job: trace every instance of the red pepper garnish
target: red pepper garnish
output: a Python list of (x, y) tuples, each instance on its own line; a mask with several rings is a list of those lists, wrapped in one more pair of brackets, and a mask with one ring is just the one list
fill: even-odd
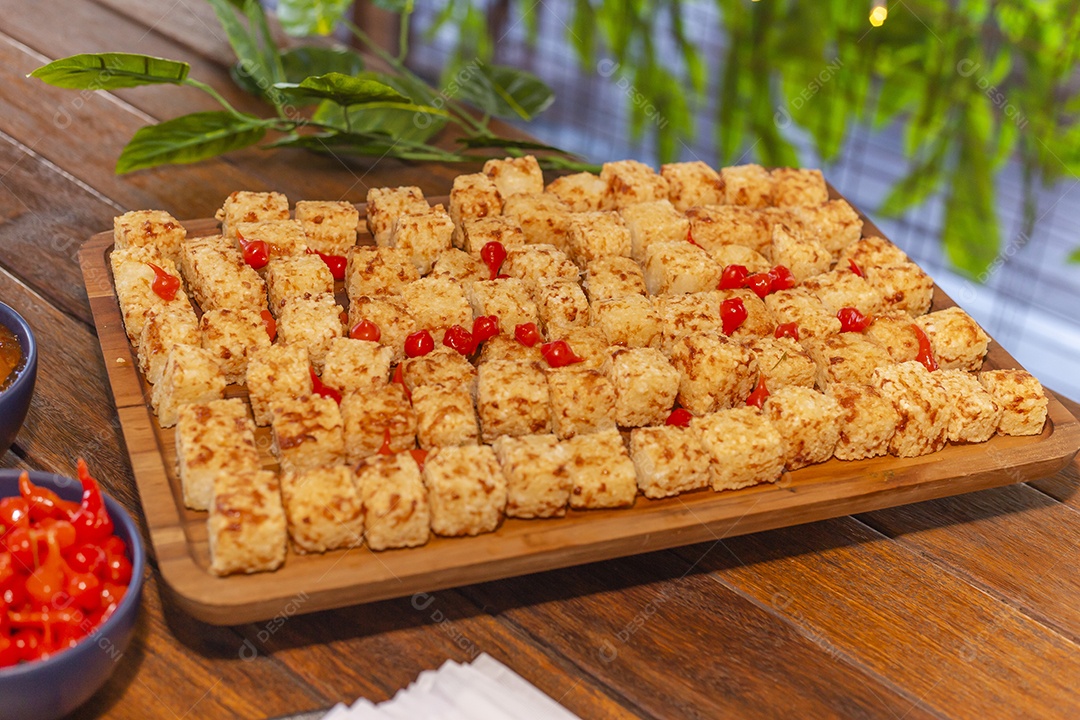
[(498, 317), (494, 315), (477, 317), (474, 321), (472, 332), (473, 338), (477, 344), (481, 343), (500, 334)]
[(730, 335), (744, 323), (748, 316), (748, 312), (742, 299), (736, 297), (723, 300), (721, 304), (720, 311), (723, 327), (723, 331), (725, 335)]
[(406, 384), (405, 384), (403, 376), (403, 365), (399, 363), (396, 367), (391, 380), (392, 383), (400, 384), (407, 399), (411, 402), (411, 392)]
[(427, 450), (419, 449), (413, 449), (409, 451), (413, 458), (417, 463), (422, 472), (429, 452)]
[(489, 270), (489, 279), (493, 280), (499, 277), (499, 271), (507, 255), (505, 247), (499, 241), (492, 241), (487, 243), (482, 247), (480, 255), (482, 260), (487, 266)]
[(85, 461), (81, 458), (77, 462), (78, 476), (83, 488), (82, 503), (78, 510), (72, 515), (70, 519), (76, 530), (77, 538), (79, 543), (94, 542), (101, 542), (113, 534), (114, 527), (112, 521), (107, 512), (98, 482), (90, 475)]
[(28, 472), (22, 472), (18, 481), (21, 498), (26, 501), (31, 519), (37, 521), (52, 518), (67, 520), (79, 507), (78, 503), (62, 500), (54, 491), (31, 484)]
[(261, 240), (247, 240), (238, 234), (237, 239), (241, 246), (245, 263), (254, 269), (260, 269), (264, 267), (268, 264), (270, 253), (270, 248), (269, 244)]
[(22, 496), (16, 497), (7, 497), (0, 500), (0, 538), (16, 527), (29, 527), (30, 520), (29, 513), (29, 504)]
[(837, 317), (841, 324), (841, 332), (862, 332), (869, 326), (872, 321), (872, 317), (863, 315), (860, 311), (851, 307), (845, 307), (837, 312)]
[(689, 427), (693, 416), (689, 411), (683, 408), (675, 408), (664, 423), (669, 426), (685, 427)]
[(386, 456), (393, 455), (394, 453), (391, 447), (391, 435), (389, 427), (384, 427), (383, 442), (378, 450), (378, 454)]
[(932, 372), (938, 370), (939, 366), (933, 352), (931, 341), (922, 328), (917, 323), (911, 323), (918, 339), (919, 349), (918, 353), (915, 359), (923, 365), (928, 371)]
[(758, 381), (754, 390), (747, 399), (746, 404), (761, 409), (765, 401), (770, 394), (766, 386), (764, 375), (759, 374)]
[(377, 324), (364, 318), (351, 328), (349, 334), (350, 338), (374, 342), (378, 342), (381, 337), (381, 331)]
[(785, 337), (789, 337), (797, 341), (799, 340), (799, 333), (798, 324), (794, 322), (778, 324), (774, 333), (774, 337), (778, 338)]
[(860, 277), (865, 277), (863, 272), (860, 267), (856, 264), (854, 260), (849, 258), (848, 265), (849, 263), (849, 267), (853, 273)]
[(176, 296), (181, 284), (180, 279), (168, 273), (164, 269), (153, 263), (146, 263), (155, 272), (155, 278), (152, 284), (152, 288), (153, 292), (166, 301), (172, 301)]
[(775, 292), (781, 290), (789, 289), (797, 285), (797, 280), (791, 271), (785, 266), (781, 265), (777, 265), (769, 271), (768, 275), (771, 277), (770, 292)]
[(327, 266), (335, 280), (344, 280), (347, 266), (347, 258), (344, 256), (330, 255), (308, 248), (306, 254), (314, 254), (319, 256)]
[(748, 269), (742, 265), (733, 264), (725, 267), (722, 272), (717, 288), (722, 290), (743, 288), (746, 284), (746, 280), (749, 275)]
[(773, 278), (767, 273), (756, 273), (746, 277), (745, 282), (745, 286), (752, 290), (759, 298), (764, 298), (769, 294)]
[(427, 330), (422, 330), (407, 336), (404, 346), (405, 353), (409, 358), (422, 356), (427, 354), (434, 350), (434, 340), (431, 335)]
[(687, 237), (687, 241), (694, 246), (701, 247), (694, 239), (692, 233), (692, 227), (688, 227)]
[(342, 392), (323, 383), (321, 379), (316, 373), (314, 367), (309, 366), (309, 372), (312, 384), (312, 391), (314, 394), (334, 400), (339, 406), (342, 401)]
[(277, 325), (276, 320), (269, 310), (265, 309), (261, 311), (260, 316), (269, 337), (272, 343), (276, 339), (277, 329)]
[(52, 604), (64, 587), (64, 563), (61, 555), (61, 551), (55, 532), (47, 531), (45, 535), (46, 551), (40, 564), (27, 578), (25, 586), (28, 594), (33, 601), (44, 606)]
[(515, 326), (515, 338), (522, 344), (528, 347), (534, 347), (541, 339), (539, 331), (535, 323), (529, 322), (530, 323), (519, 324)]
[(569, 344), (564, 340), (560, 340), (541, 345), (541, 355), (548, 365), (554, 368), (563, 367), (572, 364), (583, 362), (584, 358), (577, 356), (573, 351)]
[(467, 357), (473, 354), (477, 347), (477, 343), (472, 333), (460, 325), (453, 325), (444, 332), (443, 345), (452, 348), (462, 355)]

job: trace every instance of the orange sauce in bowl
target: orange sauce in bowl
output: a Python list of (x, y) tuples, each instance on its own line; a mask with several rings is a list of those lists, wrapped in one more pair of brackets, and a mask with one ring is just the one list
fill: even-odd
[(22, 349), (18, 340), (15, 336), (7, 327), (0, 325), (0, 389), (4, 388), (13, 377), (15, 370), (19, 367), (22, 357)]

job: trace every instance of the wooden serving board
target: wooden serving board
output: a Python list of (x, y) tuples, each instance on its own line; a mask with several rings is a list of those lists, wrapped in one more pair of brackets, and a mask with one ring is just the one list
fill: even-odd
[[(160, 574), (180, 605), (195, 618), (217, 625), (238, 624), (374, 601), (674, 547), (974, 491), (1045, 477), (1065, 467), (1080, 447), (1080, 423), (1049, 393), (1049, 421), (1040, 436), (996, 437), (983, 444), (949, 446), (937, 453), (917, 458), (884, 457), (854, 462), (835, 460), (784, 474), (779, 483), (720, 493), (702, 490), (659, 501), (639, 496), (633, 509), (569, 511), (565, 518), (540, 520), (506, 519), (496, 532), (469, 538), (434, 538), (421, 548), (374, 552), (365, 547), (316, 555), (290, 554), (277, 572), (219, 578), (209, 573), (206, 514), (185, 509), (176, 468), (174, 430), (160, 428), (149, 404), (150, 388), (138, 370), (135, 354), (126, 337), (114, 291), (109, 256), (114, 238), (107, 232), (92, 236), (80, 250), (80, 261), (100, 343)], [(986, 360), (986, 368), (1021, 367), (993, 340)], [(216, 220), (202, 219), (183, 223), (191, 237), (218, 233)], [(259, 428), (256, 436), (268, 467), (274, 466), (268, 428)], [(934, 310), (955, 305), (940, 289), (935, 289)], [(865, 234), (882, 234), (864, 215)], [(244, 388), (229, 386), (227, 396), (244, 396)]]

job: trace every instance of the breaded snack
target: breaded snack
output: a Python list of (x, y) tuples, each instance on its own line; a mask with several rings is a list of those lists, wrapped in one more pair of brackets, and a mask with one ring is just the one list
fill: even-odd
[(722, 270), (731, 265), (740, 265), (747, 268), (749, 273), (769, 272), (773, 265), (759, 252), (743, 245), (730, 244), (717, 246), (708, 251), (710, 256)]
[(950, 404), (948, 435), (949, 442), (967, 442), (978, 443), (987, 441), (997, 430), (1003, 415), (1003, 408), (997, 404), (989, 391), (980, 383), (977, 375), (956, 369), (945, 369), (933, 374), (944, 389)]
[(980, 370), (988, 347), (989, 337), (970, 315), (958, 307), (951, 307), (942, 310), (926, 314), (915, 319), (916, 324), (924, 331), (930, 341), (934, 357), (941, 369), (956, 369), (970, 371)]
[(892, 404), (878, 389), (868, 385), (852, 383), (832, 383), (825, 393), (836, 401), (840, 412), (839, 436), (833, 455), (840, 460), (857, 460), (880, 456), (888, 453), (890, 440), (895, 432), (899, 416)]
[(394, 221), (400, 216), (424, 214), (431, 209), (419, 187), (409, 186), (393, 188), (369, 188), (366, 200), (366, 224), (377, 245), (381, 247), (388, 247)]
[(281, 477), (281, 492), (289, 536), (294, 550), (300, 553), (320, 553), (336, 549), (359, 547), (364, 541), (364, 518), (361, 496), (354, 480), (352, 468), (340, 465), (332, 467), (311, 469), (301, 472), (284, 472)]
[(424, 544), (429, 540), (431, 515), (426, 491), (418, 465), (410, 453), (403, 452), (387, 456), (373, 456), (357, 467), (357, 485), (360, 491), (364, 516), (365, 536), (369, 548), (376, 550), (405, 547), (416, 547)]
[(716, 291), (678, 295), (665, 295), (655, 298), (656, 307), (660, 314), (662, 326), (661, 348), (666, 355), (670, 355), (676, 341), (680, 338), (695, 332), (722, 332), (722, 322), (720, 314), (720, 297)]
[(780, 433), (784, 440), (784, 458), (786, 468), (792, 470), (828, 460), (833, 454), (839, 438), (841, 409), (836, 400), (813, 389), (794, 385), (779, 388), (770, 393), (763, 406), (762, 413)]
[(434, 263), (428, 277), (445, 279), (464, 285), (471, 282), (489, 279), (489, 269), (476, 258), (457, 248), (452, 248), (439, 254)]
[(619, 298), (629, 295), (646, 295), (647, 291), (643, 270), (633, 259), (628, 257), (615, 256), (596, 259), (587, 263), (582, 286), (590, 302)]
[(881, 293), (863, 278), (845, 268), (822, 273), (805, 280), (801, 285), (820, 300), (827, 310), (834, 314), (845, 307), (853, 307), (866, 316), (875, 315), (881, 311), (883, 303)]
[(911, 260), (901, 249), (886, 239), (875, 236), (869, 236), (860, 239), (844, 248), (840, 253), (837, 263), (838, 268), (849, 268), (849, 262), (854, 262), (860, 269), (907, 263)]
[(678, 393), (680, 378), (679, 373), (661, 352), (653, 348), (613, 349), (608, 376), (616, 392), (614, 418), (618, 425), (625, 427), (638, 427), (663, 423), (670, 413)]
[(691, 224), (691, 235), (696, 243), (708, 252), (712, 252), (725, 245), (738, 245), (746, 247), (767, 256), (771, 251), (773, 228), (777, 223), (774, 215), (761, 210), (735, 205), (719, 205), (706, 207), (693, 207), (685, 212)]
[(398, 216), (393, 223), (389, 240), (390, 246), (408, 252), (412, 263), (420, 275), (429, 273), (438, 255), (451, 247), (451, 240), (455, 227), (450, 217), (440, 205), (436, 205), (424, 214)]
[(236, 573), (251, 573), (276, 570), (284, 563), (287, 545), (286, 520), (282, 505), (278, 478), (272, 471), (257, 470), (226, 470), (215, 474), (213, 489), (213, 501), (207, 521), (207, 532), (211, 562), (209, 569), (214, 575), (224, 576)]
[(532, 293), (539, 283), (563, 280), (578, 282), (580, 277), (580, 270), (563, 251), (550, 244), (530, 244), (528, 245), (506, 248), (507, 254), (501, 269), (501, 274), (521, 280)]
[(237, 248), (242, 248), (238, 241), (262, 241), (267, 244), (269, 257), (274, 258), (304, 253), (307, 249), (307, 238), (304, 232), (303, 225), (297, 220), (286, 219), (282, 220), (273, 220), (250, 223), (239, 223), (236, 227)]
[(601, 208), (607, 210), (616, 210), (638, 203), (667, 199), (669, 194), (668, 182), (647, 165), (634, 160), (624, 160), (602, 164), (600, 178), (607, 186)]
[(1025, 370), (1013, 370), (993, 370), (981, 372), (978, 378), (1001, 408), (1003, 413), (997, 429), (1000, 435), (1035, 435), (1041, 433), (1047, 416), (1048, 400), (1041, 383)]
[(481, 424), (483, 441), (490, 443), (501, 435), (517, 436), (550, 432), (551, 424), (549, 414), (549, 390), (544, 373), (537, 364), (522, 361), (504, 360), (492, 360), (481, 364), (478, 370), (477, 408)]
[(420, 447), (426, 450), (433, 448), (477, 444), (479, 429), (471, 392), (467, 385), (425, 384), (412, 390), (412, 403), (417, 419), (417, 434)]
[(341, 464), (345, 458), (343, 419), (337, 403), (332, 399), (312, 394), (297, 398), (290, 398), (278, 401), (272, 407), (271, 427), (273, 432), (272, 451), (277, 458), (283, 471), (300, 471)]
[(333, 339), (343, 336), (342, 318), (345, 312), (336, 302), (333, 294), (324, 294), (313, 297), (296, 299), (287, 301), (278, 314), (277, 341), (282, 344), (301, 345), (307, 349), (310, 362), (321, 373), (327, 352)]
[(537, 284), (532, 290), (541, 323), (548, 335), (559, 335), (569, 328), (589, 325), (590, 307), (579, 283), (571, 280), (557, 280)]
[(634, 294), (612, 299), (594, 301), (590, 306), (590, 323), (602, 331), (609, 345), (636, 348), (645, 347), (660, 348), (663, 331), (663, 324), (660, 312), (656, 307), (652, 299), (646, 296)]
[(200, 320), (201, 346), (210, 351), (219, 365), (227, 383), (232, 384), (243, 383), (247, 372), (247, 356), (254, 349), (271, 346), (271, 341), (260, 313), (249, 309), (219, 309), (206, 311)]
[(546, 371), (550, 400), (550, 411), (552, 430), (561, 439), (568, 439), (577, 435), (597, 432), (617, 428), (614, 414), (616, 403), (616, 391), (612, 383), (597, 370), (579, 369), (572, 365), (567, 367), (550, 369)]
[(709, 293), (718, 316), (721, 312), (722, 303), (729, 299), (737, 299), (742, 301), (743, 306), (747, 313), (746, 319), (729, 336), (735, 338), (772, 337), (776, 328), (776, 320), (763, 301), (750, 289), (732, 289), (730, 290), (719, 290)]
[(744, 403), (757, 382), (758, 366), (756, 357), (741, 345), (715, 333), (693, 333), (679, 339), (674, 343), (670, 357), (671, 364), (680, 374), (678, 402), (696, 416)]
[(918, 265), (912, 263), (904, 263), (878, 267), (871, 266), (863, 270), (867, 281), (882, 293), (885, 310), (904, 310), (915, 316), (923, 315), (928, 311), (932, 303), (934, 282)]
[(403, 249), (387, 247), (375, 247), (359, 246), (349, 250), (346, 274), (346, 290), (351, 301), (361, 297), (379, 297), (400, 295), (402, 290), (406, 285), (419, 279), (419, 274), (412, 262), (410, 253)]
[(170, 275), (179, 279), (180, 275), (174, 263), (163, 255), (154, 246), (133, 246), (126, 249), (114, 250), (110, 257), (116, 293), (127, 336), (133, 345), (137, 345), (148, 318), (168, 306), (186, 307), (190, 309), (190, 302), (181, 286), (172, 300), (165, 300), (151, 289), (157, 275), (149, 263), (156, 265)]
[(378, 389), (348, 394), (343, 397), (340, 409), (344, 431), (345, 461), (350, 464), (379, 453), (389, 437), (388, 449), (392, 452), (402, 452), (414, 448), (417, 429), (416, 414), (400, 384), (392, 383)]
[(690, 429), (709, 453), (709, 482), (714, 491), (739, 489), (761, 483), (774, 482), (780, 478), (784, 465), (784, 440), (777, 428), (756, 408), (744, 406), (723, 410), (692, 419)]
[(205, 403), (222, 398), (227, 382), (212, 353), (204, 348), (185, 345), (173, 345), (168, 353), (159, 382), (152, 387), (151, 402), (160, 426), (166, 428), (176, 424), (180, 406), (192, 403)]
[(820, 169), (776, 168), (770, 174), (773, 181), (773, 205), (780, 207), (808, 207), (819, 206), (828, 201), (828, 189)]
[(505, 199), (503, 214), (516, 219), (520, 224), (528, 244), (550, 244), (565, 252), (568, 248), (568, 237), (571, 214), (570, 207), (556, 196), (547, 193), (536, 195), (518, 195)]
[(327, 265), (317, 254), (301, 254), (273, 259), (267, 264), (264, 276), (268, 295), (270, 310), (277, 316), (286, 302), (293, 299), (309, 298), (334, 292), (334, 279)]
[(262, 426), (269, 425), (272, 419), (272, 405), (291, 398), (308, 396), (312, 391), (311, 369), (307, 351), (303, 346), (274, 345), (252, 351), (248, 358), (246, 385), (256, 424)]
[(804, 233), (822, 243), (834, 255), (840, 253), (843, 249), (859, 240), (862, 234), (863, 223), (857, 212), (845, 199), (829, 200), (820, 206), (792, 208), (790, 209)]
[(492, 216), (502, 215), (502, 199), (494, 182), (484, 172), (455, 176), (449, 198), (449, 212), (454, 225), (453, 237), (455, 246), (460, 247), (463, 240), (462, 234), (465, 221)]
[(507, 499), (507, 484), (492, 448), (484, 445), (442, 447), (431, 451), (424, 463), (421, 475), (428, 494), (431, 528), (435, 534), (443, 536), (472, 536), (496, 530), (502, 518)]
[(645, 260), (647, 247), (653, 243), (670, 241), (685, 242), (689, 235), (690, 223), (683, 213), (676, 210), (668, 199), (635, 204), (620, 209), (619, 213), (631, 235), (631, 257), (640, 262)]
[(345, 256), (350, 248), (356, 245), (359, 214), (357, 209), (352, 203), (345, 201), (297, 201), (295, 207), (295, 218), (302, 224), (308, 247), (321, 253), (337, 256)]
[(441, 329), (456, 325), (471, 329), (473, 321), (473, 313), (466, 292), (459, 283), (444, 278), (423, 278), (402, 288), (401, 299), (419, 329)]
[(350, 329), (362, 321), (367, 320), (375, 324), (380, 330), (379, 344), (390, 348), (393, 352), (393, 362), (400, 362), (404, 357), (404, 344), (407, 337), (419, 329), (417, 322), (408, 311), (406, 302), (400, 297), (353, 297), (350, 302), (348, 325)]
[(722, 168), (721, 173), (725, 188), (725, 203), (731, 205), (747, 206), (753, 208), (761, 208), (773, 205), (774, 181), (768, 170), (756, 164), (726, 167)]
[(709, 454), (696, 434), (687, 428), (668, 426), (637, 428), (631, 432), (630, 454), (636, 470), (638, 486), (644, 496), (651, 498), (663, 498), (709, 486)]
[(600, 210), (607, 187), (606, 183), (597, 175), (587, 172), (581, 172), (557, 178), (547, 185), (545, 192), (558, 198), (567, 205), (568, 211), (579, 212)]
[(393, 351), (389, 348), (370, 341), (342, 337), (331, 340), (326, 356), (321, 379), (324, 384), (345, 394), (365, 391), (383, 386), (388, 382)]
[(461, 232), (461, 249), (476, 258), (480, 258), (483, 247), (490, 242), (499, 242), (506, 249), (523, 246), (528, 242), (520, 223), (517, 218), (509, 216), (494, 216), (475, 219), (465, 220)]
[(715, 288), (722, 270), (703, 249), (685, 240), (671, 242), (656, 242), (648, 245), (643, 262), (645, 280), (648, 292), (653, 295), (678, 294), (709, 291)]
[(267, 306), (265, 283), (257, 272), (244, 262), (242, 255), (235, 247), (223, 245), (220, 237), (186, 239), (181, 250), (181, 267), (187, 286), (203, 311), (220, 308), (248, 308), (260, 311)]
[(572, 214), (569, 221), (568, 249), (569, 257), (583, 269), (589, 262), (601, 258), (616, 256), (630, 257), (632, 247), (630, 233), (619, 214), (614, 212), (601, 211)]
[(829, 270), (832, 263), (832, 255), (825, 245), (813, 239), (798, 237), (782, 225), (778, 224), (773, 227), (771, 254), (773, 262), (787, 267), (800, 282)]
[[(499, 320), (500, 328), (511, 334), (516, 325), (530, 322), (539, 324), (540, 318), (537, 305), (533, 300), (524, 281), (514, 278), (495, 279), (471, 283), (467, 290), (467, 305), (471, 307), (471, 315), (477, 317), (495, 315)], [(472, 316), (467, 327), (471, 328)]]
[(898, 414), (896, 432), (890, 440), (889, 449), (891, 453), (900, 457), (914, 457), (938, 451), (944, 446), (947, 439), (951, 411), (949, 405), (950, 399), (936, 377), (917, 361), (911, 361), (879, 367), (874, 373), (870, 384), (878, 388), (884, 397), (892, 403)]
[(159, 382), (169, 350), (175, 345), (201, 346), (201, 338), (198, 319), (189, 303), (169, 303), (147, 315), (136, 346), (140, 370), (144, 373), (147, 381), (152, 384)]
[(725, 192), (724, 181), (719, 173), (702, 161), (672, 163), (661, 165), (661, 175), (667, 180), (669, 187), (669, 199), (676, 209), (683, 212), (694, 206), (720, 205), (725, 203)]
[(619, 432), (615, 429), (587, 435), (580, 435), (561, 443), (567, 455), (566, 467), (571, 479), (569, 506), (575, 509), (590, 509), (628, 507), (634, 504), (637, 492), (636, 472)]
[(847, 332), (824, 337), (812, 337), (801, 342), (816, 365), (815, 380), (817, 387), (824, 392), (831, 383), (842, 382), (868, 384), (876, 368), (894, 364), (886, 350), (859, 333)]
[(177, 463), (185, 506), (195, 510), (209, 510), (213, 499), (214, 476), (221, 471), (252, 471), (260, 469), (261, 464), (254, 436), (254, 425), (248, 415), (246, 404), (238, 398), (185, 405), (179, 408), (175, 434)]
[(475, 395), (476, 387), (477, 370), (469, 361), (458, 352), (449, 347), (439, 344), (433, 351), (421, 356), (405, 359), (402, 364), (402, 378), (407, 388), (412, 391), (425, 384), (441, 384), (453, 387), (458, 386), (465, 388), (471, 395)]
[(505, 512), (508, 517), (527, 518), (561, 517), (565, 515), (572, 484), (566, 465), (569, 458), (567, 452), (554, 435), (501, 436), (492, 445), (507, 483), (507, 499)]
[(905, 362), (915, 360), (919, 352), (919, 344), (918, 327), (910, 314), (900, 309), (888, 312), (874, 315), (871, 323), (865, 331), (867, 338), (884, 347), (894, 362)]
[(535, 157), (530, 155), (518, 158), (508, 157), (502, 160), (493, 159), (486, 161), (483, 167), (483, 171), (494, 183), (499, 193), (504, 199), (517, 194), (538, 194), (544, 192), (544, 184), (542, 171)]
[(225, 201), (222, 207), (216, 213), (214, 217), (222, 223), (222, 234), (229, 239), (236, 239), (236, 229), (240, 223), (252, 223), (266, 221), (287, 220), (290, 216), (287, 196), (277, 192), (234, 191)]
[(114, 218), (114, 250), (122, 250), (129, 247), (139, 247), (148, 246), (156, 248), (162, 255), (175, 262), (179, 261), (181, 246), (186, 237), (186, 230), (179, 222), (167, 212), (159, 210), (140, 210), (128, 212)]
[(580, 369), (591, 369), (605, 372), (610, 361), (609, 345), (605, 335), (599, 328), (590, 326), (566, 328), (557, 336), (549, 338), (553, 340), (565, 340), (575, 354), (583, 360), (579, 363), (574, 363), (573, 367)]
[(817, 298), (804, 288), (797, 287), (778, 291), (765, 296), (764, 302), (778, 324), (797, 323), (800, 339), (822, 337), (839, 333), (841, 329), (841, 325), (835, 314), (829, 312)]
[(798, 342), (789, 337), (752, 337), (742, 340), (743, 345), (749, 349), (757, 359), (759, 372), (769, 392), (790, 385), (814, 387), (817, 367), (812, 358)]

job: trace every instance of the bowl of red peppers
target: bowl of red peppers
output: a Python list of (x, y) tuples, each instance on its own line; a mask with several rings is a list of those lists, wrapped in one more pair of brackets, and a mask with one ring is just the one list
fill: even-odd
[(78, 462), (78, 480), (39, 471), (0, 470), (0, 720), (60, 718), (88, 700), (107, 680), (117, 666), (133, 632), (140, 602), (146, 555), (138, 526), (118, 502), (104, 494), (82, 460)]

